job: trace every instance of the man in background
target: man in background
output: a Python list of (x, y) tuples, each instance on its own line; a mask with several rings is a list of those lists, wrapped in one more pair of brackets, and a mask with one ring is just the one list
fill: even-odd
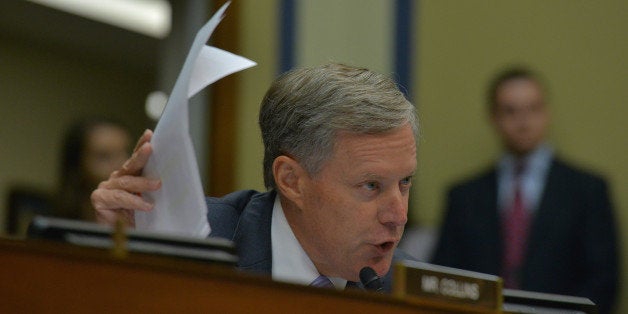
[(617, 239), (612, 207), (608, 194), (607, 184), (601, 177), (574, 167), (560, 159), (545, 139), (550, 120), (546, 103), (544, 87), (538, 77), (528, 70), (513, 68), (500, 73), (490, 86), (488, 93), (489, 112), (493, 126), (502, 141), (504, 153), (495, 166), (471, 179), (455, 185), (449, 192), (441, 232), (432, 263), (502, 276), (506, 288), (588, 297), (598, 305), (601, 313), (609, 313), (615, 301), (619, 278), (618, 267)]
[[(408, 257), (396, 250), (407, 220), (409, 190), (417, 164), (415, 142), (418, 126), (415, 108), (406, 99), (391, 79), (368, 70), (337, 64), (295, 70), (281, 76), (271, 86), (262, 102), (259, 120), (265, 150), (263, 168), (267, 192), (238, 191), (221, 198), (208, 198), (208, 220), (212, 229), (211, 237), (221, 237), (234, 241), (238, 249), (239, 259), (237, 267), (242, 270), (272, 275), (272, 279), (300, 284), (339, 288), (359, 286), (361, 269), (367, 266), (384, 278), (384, 290), (390, 291), (391, 261)], [(99, 222), (112, 224), (120, 215), (133, 225), (134, 210), (149, 210), (154, 206), (137, 194), (159, 189), (161, 181), (142, 177), (141, 172), (151, 153), (151, 131), (146, 131), (139, 141), (133, 155), (122, 168), (115, 172), (92, 193), (92, 200)]]

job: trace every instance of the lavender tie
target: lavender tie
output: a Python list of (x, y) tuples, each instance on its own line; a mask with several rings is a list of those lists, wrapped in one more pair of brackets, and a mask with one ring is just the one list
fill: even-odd
[(325, 276), (321, 275), (315, 279), (310, 285), (310, 286), (324, 288), (333, 288), (334, 286), (332, 282)]

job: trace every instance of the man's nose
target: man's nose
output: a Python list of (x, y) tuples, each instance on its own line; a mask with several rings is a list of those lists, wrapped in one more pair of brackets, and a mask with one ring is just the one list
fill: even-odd
[(407, 213), (408, 201), (407, 196), (402, 193), (399, 189), (394, 189), (385, 194), (385, 199), (381, 205), (378, 214), (378, 218), (382, 224), (392, 227), (404, 226), (407, 221)]

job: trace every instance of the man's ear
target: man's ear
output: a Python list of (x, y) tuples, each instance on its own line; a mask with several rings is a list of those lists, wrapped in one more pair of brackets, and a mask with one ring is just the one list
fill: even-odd
[(283, 155), (276, 158), (273, 163), (273, 174), (278, 191), (283, 196), (296, 204), (300, 208), (302, 208), (303, 192), (303, 185), (307, 177), (307, 173), (296, 160), (287, 156)]

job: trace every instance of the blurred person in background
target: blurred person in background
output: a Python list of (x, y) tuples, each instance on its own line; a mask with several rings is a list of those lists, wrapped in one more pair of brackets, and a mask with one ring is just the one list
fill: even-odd
[(95, 221), (94, 210), (90, 201), (90, 194), (97, 186), (99, 182), (106, 180), (113, 171), (120, 168), (130, 155), (132, 139), (129, 130), (120, 122), (108, 118), (96, 117), (81, 120), (74, 123), (68, 130), (65, 136), (61, 154), (60, 183), (54, 202), (53, 216), (72, 219)]
[(432, 262), (436, 264), (503, 276), (505, 288), (588, 297), (597, 304), (601, 313), (609, 313), (616, 299), (619, 275), (616, 228), (607, 184), (602, 177), (570, 165), (558, 157), (546, 139), (550, 118), (546, 102), (546, 90), (539, 78), (527, 68), (510, 68), (497, 75), (488, 90), (489, 112), (493, 127), (501, 140), (504, 153), (490, 169), (470, 179), (455, 185), (448, 193), (446, 209)]

